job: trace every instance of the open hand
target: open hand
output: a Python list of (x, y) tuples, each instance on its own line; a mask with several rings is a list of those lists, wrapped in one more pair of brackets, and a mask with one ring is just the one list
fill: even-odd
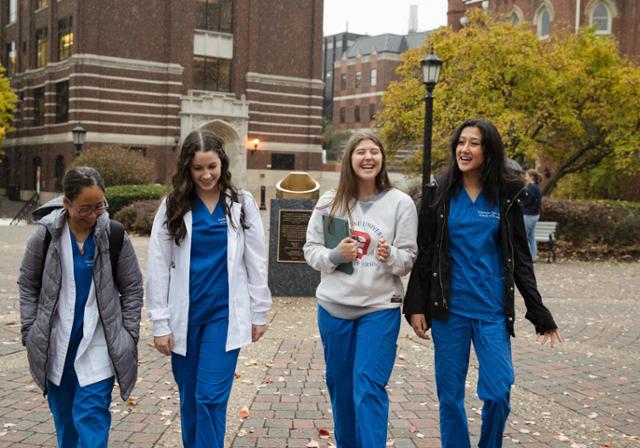
[[(543, 347), (548, 340), (549, 344), (552, 349), (554, 348), (556, 342), (560, 343), (562, 340), (558, 329), (550, 330), (538, 335), (538, 339)], [(540, 337), (542, 339), (540, 342)]]
[(266, 331), (267, 327), (267, 325), (254, 325), (256, 324), (252, 325), (252, 342), (256, 342), (257, 341), (263, 336)]

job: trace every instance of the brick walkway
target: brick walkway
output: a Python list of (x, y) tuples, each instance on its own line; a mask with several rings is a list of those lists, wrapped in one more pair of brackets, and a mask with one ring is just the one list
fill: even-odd
[[(640, 288), (640, 264), (580, 263), (561, 262), (555, 265), (540, 264), (536, 266), (543, 294), (561, 327), (565, 342), (555, 351), (536, 346), (531, 324), (522, 320), (524, 313), (520, 302), (513, 349), (517, 380), (512, 393), (512, 411), (505, 440), (505, 447), (640, 447), (640, 326), (637, 322), (637, 301)], [(315, 306), (312, 300), (277, 298), (271, 316), (271, 327), (263, 341), (244, 350), (240, 357), (228, 415), (227, 445), (235, 447), (307, 447), (314, 440), (321, 448), (335, 444), (334, 438), (320, 439), (319, 429), (332, 430), (332, 419), (325, 385), (322, 351), (315, 321)], [(29, 376), (23, 349), (19, 343), (19, 323), (16, 276), (25, 241), (31, 228), (0, 228), (0, 447), (55, 447), (51, 420), (46, 403)], [(140, 348), (140, 377), (132, 398), (127, 404), (115, 395), (112, 406), (113, 421), (110, 442), (112, 447), (180, 447), (178, 399), (168, 360), (153, 349), (148, 324), (144, 318)], [(398, 357), (388, 389), (391, 399), (389, 447), (438, 447), (439, 443), (431, 342), (424, 343), (412, 338), (410, 328), (403, 322), (398, 343)], [(467, 390), (467, 409), (472, 440), (477, 442), (480, 422), (480, 404), (475, 394), (477, 361), (472, 357)], [(147, 240), (137, 237), (134, 242), (143, 266)], [(242, 406), (248, 406), (250, 415), (245, 419), (239, 418)]]

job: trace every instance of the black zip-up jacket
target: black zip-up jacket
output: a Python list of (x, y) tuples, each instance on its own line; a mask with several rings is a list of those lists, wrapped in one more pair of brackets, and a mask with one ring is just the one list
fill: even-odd
[[(417, 260), (412, 270), (404, 301), (403, 312), (407, 318), (412, 314), (425, 314), (429, 329), (432, 319), (444, 320), (448, 319), (451, 294), (451, 261), (448, 238), (448, 229), (449, 197), (434, 207), (429, 206), (437, 188), (437, 183), (432, 183), (427, 189), (419, 217), (418, 245), (419, 249)], [(525, 194), (526, 188), (521, 185), (514, 185), (499, 192), (500, 208), (500, 240), (504, 273), (504, 312), (509, 333), (515, 337), (514, 328), (515, 313), (514, 304), (514, 285), (518, 288), (524, 299), (527, 311), (525, 317), (534, 324), (536, 333), (540, 334), (558, 328), (550, 312), (544, 305), (537, 287), (532, 258), (529, 251), (521, 208), (521, 199)]]

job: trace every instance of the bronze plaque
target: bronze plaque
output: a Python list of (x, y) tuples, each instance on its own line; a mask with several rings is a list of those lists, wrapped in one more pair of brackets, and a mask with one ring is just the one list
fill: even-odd
[(279, 209), (279, 222), (277, 244), (277, 254), (276, 261), (287, 263), (306, 263), (304, 257), (303, 248), (306, 238), (306, 230), (312, 211), (310, 210), (288, 209)]

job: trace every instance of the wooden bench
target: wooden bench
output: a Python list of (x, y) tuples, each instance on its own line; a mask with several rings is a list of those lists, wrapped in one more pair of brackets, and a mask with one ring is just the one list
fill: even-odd
[(553, 221), (539, 221), (536, 225), (535, 236), (536, 242), (544, 242), (548, 243), (549, 247), (549, 253), (547, 259), (549, 263), (556, 261), (555, 244), (557, 237), (557, 229), (558, 223)]

